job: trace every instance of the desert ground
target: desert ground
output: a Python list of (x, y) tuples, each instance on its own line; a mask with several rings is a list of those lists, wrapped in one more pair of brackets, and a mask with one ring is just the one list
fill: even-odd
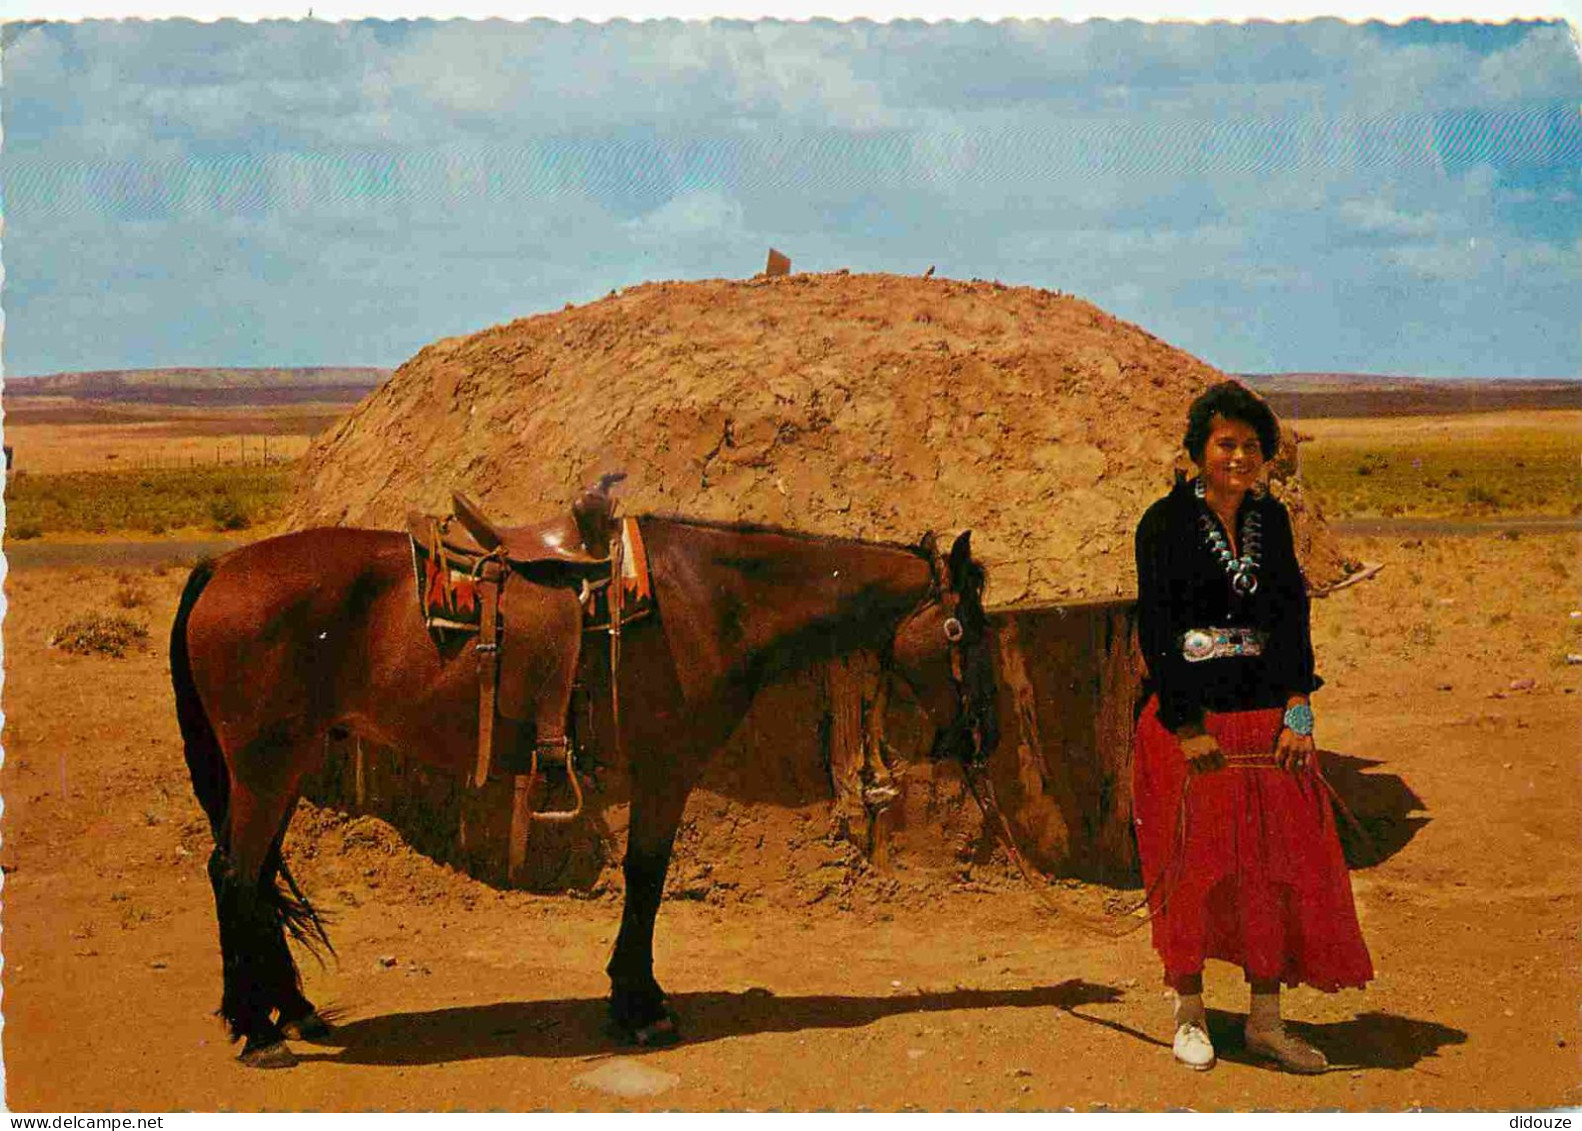
[[(1480, 533), (1382, 534), (1347, 539), (1349, 553), (1382, 571), (1314, 604), (1315, 647), (1327, 685), (1315, 699), (1325, 757), (1399, 776), (1422, 801), (1409, 841), (1351, 878), (1378, 976), (1366, 991), (1287, 993), (1287, 1016), (1333, 1063), (1321, 1077), (1291, 1077), (1249, 1060), (1238, 1047), (1247, 994), (1237, 971), (1210, 965), (1207, 992), (1221, 1065), (1200, 1076), (1171, 1062), (1169, 1011), (1145, 930), (1109, 939), (1083, 926), (1114, 891), (1062, 880), (1038, 897), (1000, 858), (954, 881), (906, 869), (876, 876), (842, 841), (821, 842), (823, 797), (808, 797), (802, 813), (832, 875), (852, 877), (849, 899), (809, 902), (783, 881), (792, 853), (777, 843), (707, 862), (684, 844), (659, 924), (656, 959), (686, 1040), (650, 1053), (620, 1046), (603, 1027), (604, 966), (621, 911), (610, 889), (549, 896), (496, 889), (416, 854), (382, 821), (303, 806), (288, 847), (299, 881), (333, 919), (334, 958), (302, 961), (307, 993), (338, 1020), (331, 1043), (295, 1046), (303, 1064), (283, 1073), (241, 1069), (216, 1017), (220, 965), (205, 863), (211, 845), (182, 763), (163, 644), (185, 568), (118, 564), (109, 540), (97, 559), (19, 561), (6, 578), (3, 801), (3, 1050), (11, 1110), (548, 1110), (1533, 1109), (1582, 1103), (1577, 1005), (1582, 825), (1577, 753), (1582, 692), (1582, 568), (1575, 531), (1519, 532), (1485, 528)], [(150, 633), (121, 658), (51, 646), (66, 621), (91, 610), (126, 617)], [(730, 885), (687, 887), (703, 864), (733, 877)], [(704, 793), (694, 813), (736, 804)]]
[(86, 401), (72, 397), (7, 397), (4, 441), (13, 450), (13, 468), (26, 473), (102, 472), (288, 461), (301, 457), (315, 434), (339, 416), (346, 405), (323, 403), (227, 406), (188, 406)]

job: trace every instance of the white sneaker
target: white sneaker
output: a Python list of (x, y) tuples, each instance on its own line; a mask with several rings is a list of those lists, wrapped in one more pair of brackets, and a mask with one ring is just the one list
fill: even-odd
[(1317, 1074), (1325, 1072), (1329, 1065), (1323, 1053), (1287, 1032), (1282, 1024), (1270, 1029), (1246, 1030), (1245, 1037), (1247, 1051), (1256, 1056), (1275, 1061), (1288, 1071), (1301, 1074)]
[(1201, 1071), (1210, 1070), (1215, 1064), (1217, 1058), (1208, 1033), (1202, 1021), (1190, 1020), (1178, 1025), (1173, 1044), (1173, 1055), (1178, 1062), (1194, 1070)]

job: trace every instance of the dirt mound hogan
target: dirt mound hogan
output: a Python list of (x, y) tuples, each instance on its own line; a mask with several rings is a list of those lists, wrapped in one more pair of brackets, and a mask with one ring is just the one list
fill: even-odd
[[(912, 541), (926, 531), (973, 529), (975, 550), (990, 569), (990, 604), (1129, 596), (1135, 585), (1130, 539), (1140, 514), (1170, 483), (1186, 408), (1194, 394), (1224, 374), (1086, 302), (1059, 293), (995, 283), (841, 274), (644, 284), (579, 308), (527, 318), (424, 348), (310, 450), (288, 523), (398, 527), (409, 509), (445, 511), (452, 486), (470, 491), (503, 523), (528, 521), (564, 508), (577, 489), (606, 470), (625, 469), (625, 510), (763, 522), (832, 535)], [(1294, 513), (1310, 582), (1327, 585), (1343, 575), (1342, 557), (1293, 486), (1281, 485)]]

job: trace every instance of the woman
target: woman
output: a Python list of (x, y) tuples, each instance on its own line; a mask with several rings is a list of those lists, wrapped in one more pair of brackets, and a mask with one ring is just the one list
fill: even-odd
[(1140, 638), (1149, 669), (1149, 693), (1136, 730), (1133, 786), (1138, 843), (1154, 913), (1153, 938), (1175, 999), (1175, 1058), (1196, 1070), (1212, 1068), (1215, 1056), (1205, 1023), (1201, 971), (1206, 957), (1242, 966), (1252, 991), (1245, 1038), (1248, 1051), (1297, 1072), (1324, 1072), (1324, 1055), (1283, 1029), (1279, 986), (1305, 983), (1326, 991), (1365, 984), (1374, 972), (1357, 920), (1328, 795), (1317, 775), (1310, 694), (1321, 684), (1314, 674), (1307, 593), (1295, 556), (1289, 515), (1261, 486), (1260, 472), (1279, 447), (1278, 422), (1265, 404), (1241, 385), (1227, 381), (1209, 389), (1190, 406), (1184, 446), (1199, 471), (1149, 508), (1136, 530)]

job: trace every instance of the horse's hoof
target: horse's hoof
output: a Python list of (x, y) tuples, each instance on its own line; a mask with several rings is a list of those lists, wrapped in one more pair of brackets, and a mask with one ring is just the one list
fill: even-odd
[(317, 1043), (326, 1041), (332, 1036), (332, 1028), (317, 1011), (312, 1011), (298, 1018), (281, 1022), (280, 1029), (286, 1038)]
[(647, 1024), (630, 1030), (631, 1042), (640, 1047), (651, 1048), (670, 1046), (680, 1042), (680, 1033), (674, 1018), (667, 1014)]
[(245, 1048), (237, 1059), (245, 1066), (257, 1069), (280, 1069), (294, 1067), (300, 1062), (283, 1040), (271, 1044), (250, 1049)]

